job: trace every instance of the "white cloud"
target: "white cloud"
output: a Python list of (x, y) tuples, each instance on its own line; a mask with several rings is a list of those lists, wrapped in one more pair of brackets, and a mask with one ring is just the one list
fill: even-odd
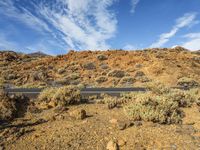
[[(52, 37), (61, 43), (63, 47), (68, 47), (74, 49), (106, 49), (110, 47), (106, 41), (115, 36), (117, 25), (117, 21), (115, 15), (109, 8), (116, 0), (79, 0), (78, 2), (73, 0), (56, 0), (52, 3), (48, 1), (42, 1), (38, 2), (30, 1), (31, 8), (37, 11), (33, 11), (26, 6), (21, 5), (17, 2), (13, 0), (1, 0), (0, 5), (1, 12), (10, 17), (12, 17), (24, 23), (30, 27), (41, 32), (45, 34), (46, 32), (50, 33)], [(13, 3), (16, 3), (20, 6), (18, 7)]]
[(137, 49), (134, 45), (128, 44), (127, 44), (122, 48), (125, 50), (136, 50)]
[(182, 28), (186, 27), (190, 27), (192, 23), (193, 24), (195, 24), (198, 22), (195, 19), (197, 14), (195, 13), (187, 13), (182, 17), (177, 19), (176, 22), (176, 23), (169, 32), (161, 34), (159, 39), (157, 40), (159, 41), (157, 41), (150, 46), (151, 47), (160, 47), (162, 46), (170, 40), (170, 38), (171, 38), (176, 35), (177, 32)]
[(140, 1), (141, 0), (131, 0), (131, 13), (135, 13), (136, 6), (137, 6)]
[(182, 43), (182, 46), (188, 49), (193, 50), (200, 50), (200, 32), (198, 33), (190, 33), (184, 36), (184, 37), (188, 39), (183, 45)]

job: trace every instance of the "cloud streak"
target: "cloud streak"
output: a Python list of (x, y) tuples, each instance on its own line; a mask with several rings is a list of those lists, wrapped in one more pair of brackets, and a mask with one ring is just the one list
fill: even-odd
[(185, 27), (191, 27), (191, 24), (195, 24), (197, 21), (195, 19), (197, 15), (196, 13), (185, 13), (187, 14), (183, 14), (185, 15), (181, 17), (176, 20), (176, 23), (169, 32), (161, 34), (160, 37), (155, 43), (151, 44), (150, 48), (151, 47), (161, 47), (169, 41), (170, 39), (171, 38), (176, 35), (176, 33), (180, 30)]
[(140, 1), (141, 0), (131, 0), (131, 11), (130, 11), (132, 14), (135, 13), (136, 6), (137, 6)]
[(79, 2), (72, 0), (54, 0), (50, 2), (48, 0), (34, 1), (30, 1), (30, 5), (21, 5), (22, 1), (8, 0), (0, 0), (0, 12), (9, 17), (17, 20), (23, 23), (42, 34), (50, 34), (52, 38), (51, 40), (55, 38), (55, 43), (57, 42), (64, 47), (75, 49), (106, 49), (110, 47), (107, 41), (115, 36), (117, 28), (117, 20), (114, 12), (112, 12), (109, 8), (117, 0), (79, 0)]
[(184, 37), (188, 39), (183, 45), (182, 43), (182, 46), (188, 49), (193, 50), (200, 50), (200, 32), (198, 33), (190, 33), (184, 36)]

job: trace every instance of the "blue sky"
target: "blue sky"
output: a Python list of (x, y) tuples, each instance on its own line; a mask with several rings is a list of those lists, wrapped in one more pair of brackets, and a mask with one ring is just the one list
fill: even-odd
[(119, 49), (128, 49), (126, 50), (142, 49), (151, 47), (172, 47), (178, 45), (182, 46), (191, 50), (200, 50), (200, 0), (33, 0), (29, 1), (25, 0), (0, 0), (0, 49), (5, 50), (13, 50), (28, 53), (38, 51), (42, 51), (51, 54), (65, 54), (69, 49), (80, 50), (96, 50)]

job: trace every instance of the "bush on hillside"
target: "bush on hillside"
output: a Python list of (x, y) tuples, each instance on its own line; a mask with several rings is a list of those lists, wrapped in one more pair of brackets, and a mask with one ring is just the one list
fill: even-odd
[(182, 116), (183, 118), (183, 113), (180, 109), (179, 104), (171, 99), (167, 99), (166, 97), (162, 96), (155, 95), (151, 93), (147, 93), (149, 94), (142, 94), (131, 103), (133, 104), (130, 104), (124, 107), (124, 109), (126, 113), (131, 119), (135, 120), (139, 120), (157, 122), (163, 124), (180, 123), (181, 121)]
[(103, 76), (101, 76), (97, 78), (96, 81), (98, 83), (102, 83), (107, 81), (108, 80), (107, 77)]
[(6, 93), (2, 90), (0, 90), (0, 121), (10, 121), (15, 118), (18, 117), (19, 117), (23, 116), (26, 111), (29, 102), (28, 98), (25, 97), (21, 95), (16, 95), (8, 96), (7, 93)]
[(146, 83), (146, 88), (150, 91), (156, 94), (165, 94), (170, 92), (170, 88), (166, 86), (165, 86), (162, 84), (158, 82), (151, 82), (147, 84)]
[(46, 89), (39, 95), (38, 100), (38, 105), (45, 108), (50, 108), (58, 106), (66, 106), (76, 104), (78, 104), (82, 102), (80, 94), (80, 89), (75, 86), (64, 86), (66, 87), (54, 88), (48, 88)]
[(153, 83), (147, 87), (151, 90), (146, 93), (141, 92), (139, 93), (134, 93), (132, 92), (128, 94), (124, 94), (122, 95), (123, 99), (127, 99), (128, 103), (124, 108), (125, 111), (128, 116), (134, 120), (140, 120), (156, 122), (163, 124), (180, 123), (183, 116), (183, 112), (182, 112), (181, 108), (186, 107), (190, 107), (195, 104), (200, 105), (200, 90), (198, 89), (194, 89), (186, 91), (184, 91), (177, 89), (171, 89), (159, 83)]
[(177, 82), (177, 85), (180, 86), (186, 87), (189, 88), (198, 87), (199, 85), (200, 84), (196, 81), (190, 78), (186, 77), (184, 77), (180, 78)]
[(97, 58), (97, 59), (101, 61), (109, 59), (106, 57), (107, 56), (100, 54), (102, 55), (98, 55)]
[(112, 77), (121, 78), (125, 76), (125, 72), (121, 70), (113, 70), (109, 72), (108, 75), (108, 76)]
[(83, 65), (84, 69), (91, 70), (97, 69), (96, 68), (96, 67), (95, 63), (89, 62), (91, 63), (87, 63)]

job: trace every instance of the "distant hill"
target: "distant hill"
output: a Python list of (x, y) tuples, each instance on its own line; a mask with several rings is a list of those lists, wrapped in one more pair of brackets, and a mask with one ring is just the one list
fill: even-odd
[(171, 49), (165, 48), (159, 49), (159, 48), (131, 51), (118, 50), (98, 51), (70, 51), (67, 55), (51, 56), (38, 52), (30, 54), (21, 54), (13, 52), (0, 52), (0, 59), (1, 60), (0, 67), (0, 79), (2, 85), (4, 83), (18, 86), (35, 87), (57, 85), (68, 85), (72, 84), (74, 85), (81, 84), (92, 87), (119, 87), (142, 86), (153, 81), (157, 81), (170, 86), (176, 86), (178, 81), (182, 78), (186, 79), (190, 78), (195, 81), (200, 82), (199, 73), (200, 75), (200, 56), (196, 53), (187, 50), (181, 47), (176, 47)]
[(51, 56), (40, 51), (36, 52), (27, 54), (28, 56), (35, 57), (42, 57)]

